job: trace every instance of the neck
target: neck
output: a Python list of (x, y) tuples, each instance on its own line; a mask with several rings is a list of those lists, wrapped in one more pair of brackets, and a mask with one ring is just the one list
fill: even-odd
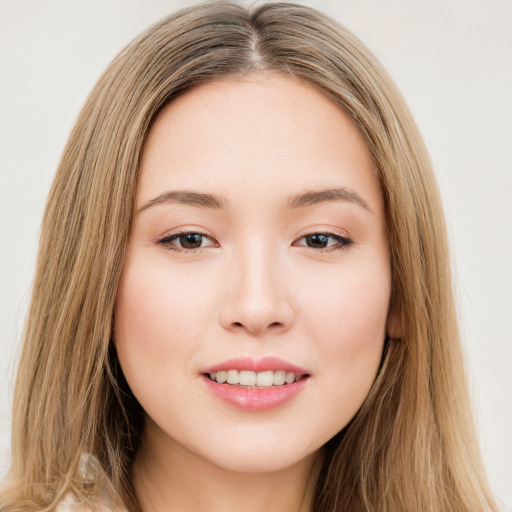
[(145, 435), (140, 449), (133, 466), (133, 480), (136, 493), (142, 512), (174, 512), (186, 510), (190, 512), (209, 510), (256, 512), (310, 512), (316, 483), (321, 465), (321, 454), (315, 453), (282, 470), (267, 472), (237, 472), (222, 468), (192, 453), (177, 443), (170, 441), (163, 446)]

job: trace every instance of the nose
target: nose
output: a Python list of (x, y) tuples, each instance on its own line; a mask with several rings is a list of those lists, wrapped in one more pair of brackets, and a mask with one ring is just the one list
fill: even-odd
[(288, 299), (289, 295), (289, 288), (286, 283), (287, 279), (287, 273), (283, 267), (283, 263), (272, 249), (255, 249), (247, 248), (238, 253), (234, 258), (228, 282), (229, 288), (226, 292), (226, 297), (220, 313), (220, 322), (224, 328), (233, 332), (244, 332), (254, 337), (264, 335), (270, 332), (277, 334), (289, 330), (293, 322), (294, 314), (292, 307)]

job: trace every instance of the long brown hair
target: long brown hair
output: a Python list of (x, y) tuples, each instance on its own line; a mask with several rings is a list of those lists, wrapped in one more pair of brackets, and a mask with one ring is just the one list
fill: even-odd
[(319, 89), (342, 108), (360, 131), (373, 158), (386, 209), (393, 280), (392, 305), (401, 313), (403, 337), (387, 342), (381, 370), (366, 401), (352, 422), (326, 445), (326, 457), (318, 482), (313, 507), (315, 511), (456, 511), (497, 510), (486, 483), (473, 430), (452, 293), (445, 225), (438, 192), (426, 149), (409, 112), (391, 79), (361, 42), (337, 23), (311, 8), (285, 3), (268, 3), (249, 11), (230, 2), (213, 2), (180, 11), (151, 27), (119, 54), (100, 79), (87, 100), (67, 143), (50, 193), (44, 218), (34, 285), (15, 393), (11, 468), (1, 501), (2, 510), (51, 510), (69, 489), (85, 498), (88, 491), (74, 481), (73, 472), (83, 451), (95, 454), (131, 510), (138, 510), (129, 473), (143, 426), (143, 412), (126, 385), (112, 346), (112, 325), (116, 292), (129, 230), (141, 150), (152, 123), (167, 102), (200, 83), (259, 71), (288, 73)]

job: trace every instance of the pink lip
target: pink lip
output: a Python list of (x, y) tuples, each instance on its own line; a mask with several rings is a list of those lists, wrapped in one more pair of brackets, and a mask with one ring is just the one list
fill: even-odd
[(259, 412), (267, 411), (283, 405), (294, 397), (303, 390), (309, 379), (304, 378), (291, 384), (259, 389), (238, 387), (227, 384), (223, 384), (213, 381), (206, 376), (201, 377), (206, 385), (213, 394), (230, 405), (246, 411)]
[[(259, 412), (267, 411), (283, 405), (289, 401), (304, 389), (309, 378), (309, 373), (304, 369), (277, 358), (268, 357), (258, 360), (244, 358), (229, 360), (204, 369), (201, 373), (203, 382), (214, 395), (228, 404), (244, 411)], [(277, 370), (281, 370), (294, 373), (302, 378), (294, 383), (260, 389), (239, 387), (227, 384), (222, 384), (210, 379), (206, 374), (221, 371), (226, 371), (232, 369), (259, 372)]]

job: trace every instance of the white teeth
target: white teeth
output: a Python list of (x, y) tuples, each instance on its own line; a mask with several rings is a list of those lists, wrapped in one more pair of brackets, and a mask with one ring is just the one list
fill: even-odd
[(244, 370), (229, 370), (225, 371), (211, 372), (209, 375), (211, 379), (217, 382), (250, 387), (256, 387), (261, 388), (275, 386), (280, 386), (285, 384), (290, 384), (301, 379), (300, 375), (296, 375), (292, 372), (286, 372), (283, 370), (256, 372)]
[(274, 372), (273, 384), (276, 385), (283, 385), (285, 382), (286, 372), (281, 370), (279, 371)]
[(287, 372), (285, 378), (286, 383), (289, 384), (294, 382), (296, 377), (294, 373), (292, 372)]
[(256, 373), (251, 371), (240, 371), (239, 376), (239, 384), (243, 386), (252, 386), (256, 385), (257, 378), (256, 377)]
[(264, 372), (259, 372), (257, 375), (256, 382), (257, 386), (262, 387), (269, 387), (273, 385), (274, 377), (274, 372), (270, 371), (266, 371)]
[(239, 371), (237, 370), (228, 370), (227, 373), (227, 380), (228, 384), (239, 384)]

